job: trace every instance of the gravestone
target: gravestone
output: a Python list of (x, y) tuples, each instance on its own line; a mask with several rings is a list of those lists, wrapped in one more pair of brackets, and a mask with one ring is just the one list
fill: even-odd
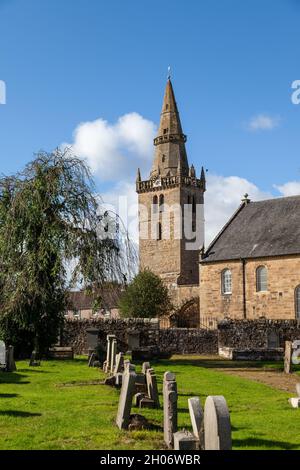
[(175, 376), (176, 375), (168, 371), (164, 373), (163, 384), (163, 398), (164, 420), (164, 440), (168, 448), (172, 448), (173, 444), (173, 436), (177, 431), (177, 398), (178, 400), (177, 391), (177, 385)]
[(268, 332), (267, 339), (267, 348), (270, 349), (276, 349), (280, 347), (279, 336), (277, 332), (273, 330), (272, 330)]
[(114, 336), (116, 335), (107, 335), (107, 352), (105, 364), (105, 372), (108, 373), (110, 372), (111, 368), (111, 361), (112, 347), (113, 339), (117, 338)]
[(96, 359), (96, 355), (93, 351), (90, 355), (88, 363), (88, 367), (94, 367), (94, 362), (95, 362), (97, 358)]
[(146, 374), (147, 370), (151, 368), (150, 363), (151, 362), (144, 362), (142, 365), (142, 373), (145, 374)]
[(5, 344), (1, 339), (0, 344), (0, 369), (4, 369), (6, 366), (6, 349)]
[(188, 399), (188, 404), (190, 417), (193, 430), (193, 433), (199, 442), (199, 446), (202, 451), (204, 448), (204, 415), (200, 400), (198, 397), (193, 397)]
[(287, 374), (291, 373), (291, 366), (292, 348), (292, 342), (290, 341), (286, 341), (285, 343), (285, 347), (284, 366), (284, 372)]
[(124, 368), (124, 354), (121, 352), (116, 355), (116, 362), (114, 370), (114, 373), (115, 375), (122, 372)]
[(38, 359), (38, 355), (36, 351), (34, 350), (31, 355), (30, 362), (29, 361), (29, 366), (36, 367), (36, 366), (40, 366), (40, 360)]
[(186, 451), (191, 450), (198, 450), (199, 444), (199, 442), (193, 434), (188, 431), (185, 430), (174, 433), (173, 439), (174, 437), (174, 450), (182, 450)]
[(299, 408), (300, 406), (300, 399), (299, 397), (296, 397), (288, 399), (288, 401), (293, 408)]
[(157, 383), (157, 379), (155, 374), (154, 369), (150, 368), (151, 369), (147, 369), (146, 376), (147, 389), (148, 393), (148, 397), (152, 400), (153, 400), (155, 408), (159, 408), (160, 406), (158, 390)]
[(110, 371), (113, 375), (116, 362), (117, 346), (117, 342), (116, 338), (113, 338), (111, 349), (111, 354), (110, 367)]
[(204, 428), (205, 450), (232, 450), (231, 429), (230, 416), (226, 401), (223, 396), (208, 396), (205, 403), (204, 412)]
[(127, 338), (128, 348), (129, 351), (132, 351), (139, 348), (140, 346), (140, 332), (136, 330), (129, 330), (127, 334)]
[(132, 404), (133, 397), (135, 392), (135, 376), (136, 376), (135, 372), (127, 371), (123, 373), (122, 384), (117, 415), (116, 423), (119, 429), (128, 429)]
[(7, 356), (6, 367), (6, 371), (9, 372), (13, 372), (17, 370), (16, 367), (14, 359), (14, 348), (13, 346), (9, 346), (6, 353), (7, 353), (6, 358)]
[(299, 382), (296, 384), (296, 389), (297, 395), (300, 399), (300, 382)]
[(88, 350), (90, 350), (94, 351), (98, 345), (99, 332), (100, 330), (96, 328), (89, 328), (86, 330), (87, 336), (87, 346)]

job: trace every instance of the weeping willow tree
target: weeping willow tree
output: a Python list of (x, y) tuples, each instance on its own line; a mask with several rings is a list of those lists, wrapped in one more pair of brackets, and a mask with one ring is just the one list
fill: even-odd
[(66, 307), (68, 289), (72, 286), (80, 284), (90, 291), (101, 289), (104, 283), (121, 283), (129, 276), (134, 265), (134, 252), (125, 233), (120, 233), (120, 225), (115, 217), (101, 210), (89, 169), (82, 160), (72, 155), (69, 150), (62, 151), (58, 150), (52, 153), (39, 153), (34, 160), (25, 167), (24, 171), (14, 176), (0, 178), (0, 334), (5, 341), (14, 344), (20, 350), (29, 352), (33, 347), (42, 352), (56, 341), (59, 329), (62, 324)]

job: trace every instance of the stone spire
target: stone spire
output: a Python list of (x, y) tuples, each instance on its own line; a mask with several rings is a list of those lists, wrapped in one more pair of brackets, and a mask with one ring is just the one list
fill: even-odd
[(158, 135), (154, 140), (155, 152), (153, 165), (151, 173), (151, 178), (157, 177), (159, 168), (162, 177), (169, 176), (177, 176), (179, 170), (182, 176), (188, 176), (189, 172), (189, 168), (185, 146), (186, 136), (183, 134), (178, 110), (170, 77), (167, 82), (163, 103), (158, 134)]

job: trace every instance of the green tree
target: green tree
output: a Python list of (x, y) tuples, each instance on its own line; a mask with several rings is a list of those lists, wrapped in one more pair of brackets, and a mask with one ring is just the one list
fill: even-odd
[(5, 341), (15, 345), (20, 350), (29, 352), (34, 347), (42, 352), (56, 341), (59, 329), (63, 322), (69, 288), (79, 283), (89, 290), (99, 289), (107, 281), (121, 281), (127, 259), (122, 258), (118, 237), (111, 236), (116, 228), (115, 220), (106, 212), (101, 211), (89, 170), (83, 161), (72, 155), (69, 150), (62, 151), (58, 150), (52, 153), (39, 153), (34, 160), (25, 167), (24, 171), (12, 177), (1, 177), (0, 182), (0, 334)]
[(138, 273), (123, 293), (119, 302), (119, 306), (122, 317), (156, 318), (169, 312), (172, 308), (170, 299), (167, 287), (163, 283), (160, 277), (149, 270), (144, 270)]

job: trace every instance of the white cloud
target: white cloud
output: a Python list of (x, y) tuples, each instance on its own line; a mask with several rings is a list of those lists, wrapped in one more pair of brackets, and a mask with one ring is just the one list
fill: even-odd
[(74, 140), (72, 144), (62, 144), (72, 147), (74, 154), (85, 159), (89, 165), (92, 171), (97, 177), (103, 181), (117, 181), (121, 178), (129, 178), (136, 174), (137, 167), (140, 166), (142, 170), (149, 166), (152, 155), (153, 147), (152, 142), (156, 132), (156, 128), (154, 123), (144, 118), (137, 113), (133, 112), (120, 117), (115, 124), (111, 124), (101, 118), (94, 121), (85, 122), (78, 125), (74, 132)]
[(280, 125), (280, 120), (281, 120), (280, 116), (273, 116), (266, 114), (258, 114), (250, 119), (249, 124), (248, 122), (247, 128), (252, 131), (268, 130), (272, 130)]
[(282, 196), (287, 197), (289, 196), (300, 195), (300, 182), (294, 181), (292, 182), (288, 182), (282, 185), (274, 185), (274, 189), (275, 188), (280, 192)]

